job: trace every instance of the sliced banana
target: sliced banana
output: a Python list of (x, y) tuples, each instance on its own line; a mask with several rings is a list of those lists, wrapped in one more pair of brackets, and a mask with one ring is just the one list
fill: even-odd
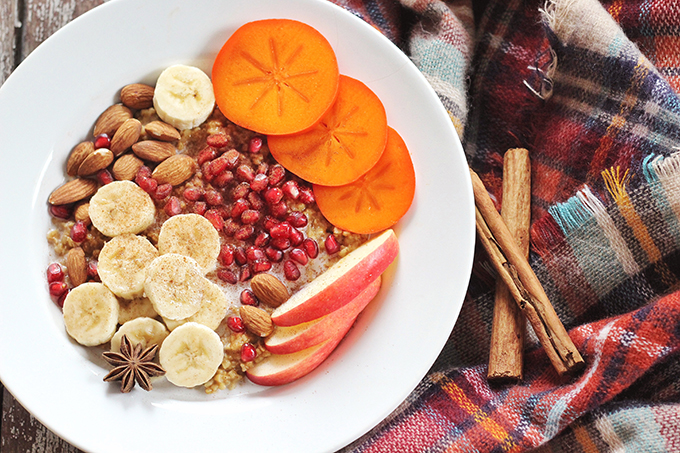
[(149, 227), (155, 221), (155, 206), (150, 196), (133, 181), (114, 181), (99, 188), (90, 200), (89, 213), (92, 223), (102, 234), (111, 237), (126, 233), (138, 234)]
[(218, 334), (208, 327), (194, 322), (189, 322), (174, 329), (163, 342), (160, 348), (159, 357), (160, 364), (166, 372), (167, 379), (175, 385), (183, 387), (192, 387), (203, 384), (213, 377), (223, 359), (224, 351), (222, 342)]
[(212, 83), (209, 77), (200, 69), (192, 66), (182, 65), (174, 65), (167, 68), (162, 72), (157, 80), (153, 98), (154, 107), (159, 117), (164, 121), (181, 130), (194, 128), (203, 123), (213, 111), (215, 100)]
[(132, 346), (142, 343), (142, 349), (154, 344), (159, 345), (162, 343), (169, 333), (165, 326), (160, 322), (154, 319), (146, 317), (140, 317), (127, 322), (121, 326), (111, 339), (111, 351), (115, 352), (119, 352), (123, 335), (127, 336)]
[(125, 299), (132, 299), (142, 297), (144, 290), (144, 284), (146, 276), (146, 267), (159, 255), (158, 251), (149, 240), (144, 237), (127, 233), (114, 237), (104, 244), (98, 258), (98, 272), (102, 282), (116, 295)]
[(154, 318), (158, 316), (149, 299), (144, 297), (130, 300), (119, 300), (119, 314), (118, 323), (122, 325), (131, 320), (142, 317)]
[(191, 213), (173, 216), (163, 223), (158, 238), (158, 249), (161, 254), (176, 253), (190, 257), (196, 260), (205, 274), (215, 269), (221, 245), (219, 233), (208, 219), (200, 215)]
[(163, 317), (172, 320), (181, 320), (193, 315), (200, 309), (203, 296), (205, 278), (195, 260), (189, 257), (173, 253), (169, 253), (160, 256), (152, 261), (148, 266), (144, 288), (145, 293), (151, 302), (157, 313)]
[(176, 321), (164, 318), (165, 325), (172, 331), (179, 326), (189, 322), (196, 322), (204, 325), (214, 330), (216, 330), (224, 318), (230, 305), (226, 295), (220, 287), (212, 282), (206, 279), (204, 283), (205, 287), (201, 308), (193, 315), (183, 320)]
[(64, 301), (63, 314), (67, 333), (79, 343), (85, 346), (95, 346), (108, 342), (115, 333), (118, 322), (119, 306), (116, 296), (102, 283), (89, 282), (79, 285), (70, 291)]

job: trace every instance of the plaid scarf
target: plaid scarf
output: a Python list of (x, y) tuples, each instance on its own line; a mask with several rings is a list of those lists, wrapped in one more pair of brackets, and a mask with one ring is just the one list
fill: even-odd
[(438, 93), (460, 135), (470, 162), (500, 206), (503, 154), (508, 148), (527, 147), (532, 160), (532, 218), (530, 262), (588, 367), (573, 378), (559, 379), (529, 328), (526, 348), (524, 381), (517, 385), (491, 386), (486, 377), (493, 307), (494, 277), (483, 251), (477, 255), (465, 303), (450, 339), (425, 379), (393, 414), (343, 452), (480, 452), (523, 451), (535, 448), (545, 452), (637, 451), (680, 452), (680, 233), (680, 4), (675, 0), (508, 0), (491, 0), (476, 21), (470, 0), (333, 0), (376, 27), (406, 52)]

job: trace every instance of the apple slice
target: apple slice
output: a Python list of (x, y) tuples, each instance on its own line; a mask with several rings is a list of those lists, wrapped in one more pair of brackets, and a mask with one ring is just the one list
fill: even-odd
[(292, 326), (314, 320), (333, 312), (350, 302), (383, 272), (397, 256), (399, 249), (398, 239), (390, 228), (378, 236), (368, 241), (342, 258), (334, 265), (301, 289), (275, 310), (272, 314), (272, 321), (279, 326)]
[(315, 320), (289, 327), (276, 327), (273, 334), (265, 340), (265, 347), (274, 354), (289, 354), (300, 351), (320, 343), (334, 336), (336, 332), (342, 330), (347, 323), (352, 324), (358, 315), (377, 294), (381, 284), (380, 276), (349, 303), (329, 314)]
[(247, 371), (246, 374), (250, 381), (256, 384), (266, 386), (275, 386), (287, 384), (296, 380), (308, 374), (321, 364), (333, 351), (349, 330), (354, 323), (348, 323), (332, 337), (319, 344), (297, 352), (289, 354), (274, 354), (268, 357)]

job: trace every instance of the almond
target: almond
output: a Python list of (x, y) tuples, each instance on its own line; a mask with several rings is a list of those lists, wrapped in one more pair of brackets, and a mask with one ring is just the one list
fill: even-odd
[(251, 289), (258, 299), (263, 303), (271, 307), (277, 307), (284, 303), (289, 297), (288, 289), (279, 279), (272, 275), (263, 273), (254, 276), (251, 281)]
[(93, 134), (95, 137), (101, 134), (106, 134), (110, 137), (112, 137), (119, 127), (128, 119), (132, 117), (130, 109), (121, 104), (114, 104), (108, 108), (100, 115), (95, 124)]
[(240, 308), (240, 315), (246, 328), (252, 333), (261, 337), (265, 337), (272, 333), (274, 327), (270, 315), (265, 311), (250, 305), (242, 305)]
[(87, 156), (78, 168), (78, 176), (85, 176), (92, 175), (105, 168), (113, 162), (114, 156), (112, 152), (105, 148), (99, 148)]
[(94, 143), (90, 141), (86, 141), (80, 143), (74, 147), (69, 156), (66, 166), (66, 171), (69, 176), (73, 176), (77, 175), (78, 169), (87, 156), (95, 151)]
[(178, 130), (169, 124), (162, 121), (152, 121), (144, 126), (144, 129), (148, 136), (158, 140), (165, 141), (175, 141), (179, 140), (181, 136)]
[(81, 247), (75, 247), (68, 251), (66, 259), (66, 264), (69, 278), (74, 287), (79, 286), (87, 281), (87, 264), (84, 252)]
[(112, 168), (112, 173), (116, 180), (133, 180), (139, 170), (143, 165), (143, 161), (135, 156), (134, 154), (124, 154), (115, 161)]
[(85, 202), (77, 205), (74, 211), (74, 217), (76, 221), (81, 221), (87, 226), (91, 225), (91, 221), (89, 215), (89, 203)]
[(120, 93), (121, 101), (127, 107), (137, 110), (151, 108), (153, 105), (154, 87), (145, 84), (137, 83), (129, 84), (122, 88)]
[(132, 145), (132, 149), (135, 154), (142, 159), (154, 162), (160, 162), (171, 156), (176, 154), (176, 148), (171, 143), (153, 140), (144, 140)]
[(114, 156), (118, 156), (128, 149), (139, 140), (141, 134), (142, 128), (141, 122), (134, 118), (128, 118), (118, 129), (115, 133), (111, 141), (110, 149)]
[(197, 169), (197, 164), (192, 158), (186, 155), (176, 154), (165, 160), (156, 167), (151, 176), (157, 180), (158, 184), (164, 184), (168, 183), (174, 186), (181, 184), (193, 176)]
[(80, 201), (93, 195), (97, 192), (98, 186), (97, 182), (89, 179), (77, 178), (66, 183), (54, 190), (49, 197), (48, 202), (53, 205), (59, 205), (68, 204)]

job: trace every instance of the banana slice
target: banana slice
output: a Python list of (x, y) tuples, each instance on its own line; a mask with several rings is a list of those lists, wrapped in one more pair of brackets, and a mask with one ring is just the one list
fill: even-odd
[(173, 65), (164, 70), (157, 80), (153, 98), (154, 107), (159, 117), (164, 121), (181, 130), (193, 128), (203, 123), (213, 111), (215, 100), (212, 83), (209, 77), (200, 69), (192, 66), (180, 65)]
[(142, 317), (154, 318), (158, 316), (158, 315), (148, 298), (144, 297), (130, 300), (119, 300), (119, 311), (118, 324), (122, 325), (131, 320)]
[(220, 336), (208, 327), (194, 322), (189, 322), (173, 330), (163, 342), (160, 348), (159, 357), (160, 364), (166, 372), (167, 379), (172, 383), (181, 387), (192, 387), (203, 384), (213, 377), (223, 359), (224, 349)]
[(230, 305), (226, 295), (219, 286), (206, 279), (205, 282), (204, 294), (200, 309), (193, 315), (183, 320), (176, 321), (164, 318), (165, 325), (172, 331), (179, 326), (189, 322), (196, 322), (204, 325), (214, 330), (216, 330), (224, 318)]
[(99, 188), (90, 200), (89, 215), (93, 225), (104, 235), (111, 237), (126, 233), (138, 234), (149, 227), (155, 221), (155, 207), (152, 199), (145, 191), (132, 181), (114, 181)]
[(85, 346), (95, 346), (108, 342), (113, 336), (116, 330), (118, 320), (119, 306), (117, 298), (106, 286), (101, 283), (90, 282), (79, 285), (70, 291), (64, 301), (63, 313), (66, 330), (77, 342)]
[(148, 265), (144, 287), (145, 294), (149, 299), (157, 313), (163, 317), (172, 320), (181, 320), (193, 315), (200, 309), (203, 297), (205, 278), (195, 260), (189, 257), (173, 253), (168, 253), (155, 259)]
[(140, 317), (127, 322), (121, 326), (111, 339), (111, 351), (116, 352), (120, 352), (120, 346), (123, 335), (127, 336), (133, 346), (141, 343), (143, 349), (154, 344), (160, 345), (169, 333), (165, 326), (160, 322), (154, 319), (146, 317)]
[(173, 216), (163, 223), (158, 238), (158, 247), (160, 254), (175, 253), (191, 257), (196, 260), (205, 274), (215, 269), (221, 245), (219, 233), (208, 219), (200, 215), (191, 213)]
[(144, 284), (146, 276), (146, 267), (159, 255), (158, 251), (149, 240), (144, 237), (127, 233), (113, 237), (103, 247), (98, 258), (98, 272), (102, 282), (116, 295), (125, 299), (134, 299), (142, 296), (144, 291)]

